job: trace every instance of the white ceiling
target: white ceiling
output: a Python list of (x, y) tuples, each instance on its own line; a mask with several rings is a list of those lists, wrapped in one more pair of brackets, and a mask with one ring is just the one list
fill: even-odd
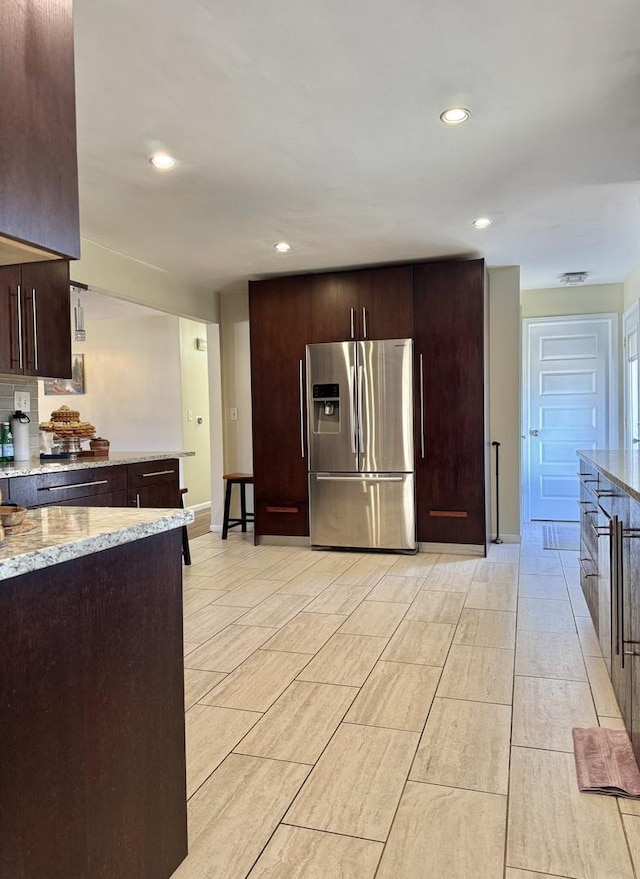
[[(521, 264), (523, 287), (557, 286), (562, 271), (589, 270), (589, 283), (622, 282), (640, 261), (640, 8), (639, 0), (533, 0), (270, 0), (76, 0), (76, 67), (82, 236), (219, 290), (241, 279), (279, 273), (409, 260), (457, 254), (483, 255), (491, 265)], [(455, 103), (469, 107), (472, 120), (456, 130), (443, 127), (438, 114)], [(171, 173), (154, 172), (146, 159), (155, 146), (167, 148), (180, 162)], [(470, 224), (480, 214), (494, 217), (494, 226), (479, 232)], [(288, 255), (276, 254), (272, 244), (284, 239), (294, 248)]]

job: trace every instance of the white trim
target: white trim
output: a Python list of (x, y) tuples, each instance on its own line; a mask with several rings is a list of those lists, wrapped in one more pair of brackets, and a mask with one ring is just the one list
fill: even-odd
[(190, 505), (186, 506), (186, 509), (196, 512), (207, 509), (211, 509), (211, 501), (206, 501), (208, 502), (203, 502), (198, 504)]
[(640, 325), (640, 312), (639, 303), (636, 301), (622, 314), (622, 337), (623, 341), (622, 352), (622, 363), (621, 367), (622, 371), (623, 381), (622, 429), (623, 437), (622, 448), (633, 448), (633, 446), (627, 444), (627, 419), (628, 411), (627, 407), (628, 395), (627, 358), (625, 347), (627, 335), (627, 321), (634, 315), (636, 319), (636, 326)]
[(609, 339), (609, 380), (608, 397), (609, 407), (608, 446), (612, 449), (619, 448), (619, 333), (618, 329), (620, 317), (619, 313), (610, 313), (524, 318), (522, 322), (522, 356), (521, 440), (522, 482), (521, 491), (522, 523), (526, 524), (530, 523), (530, 452), (531, 444), (527, 442), (529, 427), (527, 422), (530, 387), (529, 382), (530, 328), (535, 325), (574, 322), (607, 322)]

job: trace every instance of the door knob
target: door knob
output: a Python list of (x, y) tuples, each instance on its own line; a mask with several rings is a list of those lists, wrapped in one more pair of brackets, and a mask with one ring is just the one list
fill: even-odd
[(531, 436), (535, 436), (535, 437), (539, 436), (539, 430), (535, 429), (531, 429), (530, 432)]

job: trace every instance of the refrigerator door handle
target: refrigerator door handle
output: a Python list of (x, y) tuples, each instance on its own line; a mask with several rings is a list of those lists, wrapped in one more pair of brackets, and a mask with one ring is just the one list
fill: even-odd
[(364, 367), (360, 364), (358, 367), (357, 409), (358, 425), (359, 447), (360, 454), (365, 455), (363, 413), (363, 393)]
[(368, 475), (364, 474), (344, 475), (335, 475), (319, 473), (315, 474), (317, 481), (350, 482), (356, 481), (379, 482), (404, 482), (404, 475)]
[(304, 371), (303, 360), (299, 359), (299, 395), (300, 417), (300, 431), (301, 453), (301, 457), (305, 459), (304, 436)]
[(355, 384), (355, 366), (350, 366), (350, 393), (349, 397), (350, 415), (350, 428), (351, 450), (353, 454), (357, 454), (356, 439), (355, 405), (354, 399), (356, 391)]

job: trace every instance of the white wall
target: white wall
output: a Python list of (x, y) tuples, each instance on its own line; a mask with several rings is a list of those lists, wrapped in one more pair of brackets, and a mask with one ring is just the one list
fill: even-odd
[(72, 279), (115, 296), (152, 307), (168, 313), (204, 321), (219, 321), (218, 295), (212, 290), (195, 285), (156, 267), (124, 255), (87, 239), (81, 239), (81, 260), (71, 263), (71, 275)]
[[(211, 496), (211, 451), (210, 432), (208, 351), (197, 349), (197, 338), (207, 340), (207, 326), (199, 322), (179, 318), (180, 332), (182, 414), (183, 448), (195, 452), (195, 456), (183, 459), (183, 484), (190, 490), (184, 499), (185, 505), (195, 506), (210, 502)], [(198, 418), (202, 419), (202, 423), (198, 423)]]
[(624, 284), (624, 309), (625, 311), (632, 305), (640, 299), (640, 264), (639, 264)]
[[(518, 266), (489, 269), (489, 388), (490, 408), (489, 425), (490, 441), (500, 442), (499, 457), (500, 482), (499, 493), (500, 535), (505, 540), (518, 541), (521, 531), (520, 512), (521, 477), (520, 468), (520, 413), (521, 361), (520, 272)], [(496, 532), (495, 475), (495, 449), (491, 449), (491, 489), (492, 537)]]
[(95, 424), (98, 434), (110, 440), (112, 451), (177, 451), (183, 449), (181, 409), (181, 379), (179, 319), (170, 315), (119, 320), (86, 321), (87, 342), (73, 344), (74, 353), (84, 353), (86, 394), (69, 396), (44, 396), (42, 382), (38, 382), (40, 420), (48, 420), (51, 411), (64, 404), (80, 411), (80, 418)]

